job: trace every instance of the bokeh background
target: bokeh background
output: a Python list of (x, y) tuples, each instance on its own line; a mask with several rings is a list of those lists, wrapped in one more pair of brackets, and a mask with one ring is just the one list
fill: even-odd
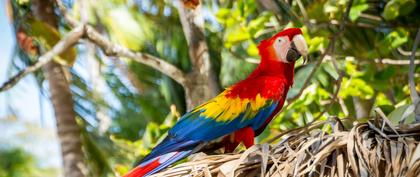
[[(260, 41), (287, 27), (301, 27), (310, 48), (309, 61), (304, 65), (301, 59), (296, 66), (295, 83), (289, 93), (285, 108), (256, 141), (262, 143), (284, 130), (299, 127), (316, 120), (324, 120), (334, 116), (347, 121), (364, 121), (373, 116), (372, 109), (378, 107), (385, 112), (393, 123), (397, 123), (403, 115), (407, 115), (406, 123), (413, 122), (413, 114), (404, 114), (411, 103), (408, 81), (408, 60), (417, 29), (420, 25), (419, 2), (414, 0), (298, 0), (294, 1), (274, 0), (249, 1), (245, 0), (213, 0), (201, 2), (198, 7), (205, 22), (204, 27), (205, 40), (209, 50), (212, 74), (217, 77), (212, 81), (221, 90), (246, 77), (257, 65), (259, 61), (257, 46)], [(169, 77), (149, 67), (130, 59), (107, 56), (95, 45), (84, 40), (75, 45), (75, 63), (68, 68), (76, 121), (81, 130), (81, 137), (87, 172), (91, 176), (117, 176), (127, 171), (135, 161), (146, 155), (173, 124), (187, 110), (185, 89)], [(39, 70), (22, 79), (18, 84), (9, 90), (0, 93), (0, 177), (35, 176), (62, 176), (62, 158), (49, 86), (43, 71)], [(186, 40), (178, 11), (181, 1), (159, 0), (112, 0), (108, 1), (90, 0), (64, 0), (63, 4), (73, 18), (87, 22), (109, 39), (130, 49), (159, 57), (187, 72), (192, 68)], [(3, 83), (20, 70), (36, 62), (40, 53), (33, 53), (18, 42), (17, 33), (22, 28), (24, 34), (34, 37), (33, 46), (54, 45), (38, 39), (53, 33), (39, 26), (31, 26), (29, 18), (31, 11), (31, 0), (0, 0), (0, 83)], [(59, 21), (56, 31), (59, 39), (70, 30), (58, 8), (54, 11)], [(415, 69), (416, 89), (420, 90), (420, 68)], [(345, 11), (350, 7), (347, 19)], [(415, 56), (420, 57), (420, 49)]]

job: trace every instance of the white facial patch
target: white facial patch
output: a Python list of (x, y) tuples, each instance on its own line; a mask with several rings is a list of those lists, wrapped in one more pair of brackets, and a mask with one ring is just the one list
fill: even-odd
[(301, 55), (306, 56), (308, 53), (308, 47), (304, 38), (303, 35), (296, 35), (293, 37), (293, 41), (295, 45), (297, 50), (298, 50)]
[(289, 51), (291, 42), (287, 36), (277, 38), (274, 42), (273, 45), (277, 58), (283, 62), (288, 63), (287, 58), (286, 60), (288, 49)]

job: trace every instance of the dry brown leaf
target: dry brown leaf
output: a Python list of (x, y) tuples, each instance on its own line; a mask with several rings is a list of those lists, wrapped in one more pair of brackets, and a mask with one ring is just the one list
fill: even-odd
[[(273, 141), (280, 142), (271, 147), (267, 144), (253, 146), (240, 154), (207, 155), (203, 154), (193, 157), (190, 161), (176, 166), (156, 175), (172, 177), (177, 176), (211, 176), (230, 177), (237, 176), (246, 177), (263, 176), (267, 177), (314, 176), (348, 177), (353, 176), (407, 176), (412, 177), (420, 175), (420, 148), (418, 134), (412, 126), (391, 127), (379, 116), (377, 123), (362, 123), (356, 124), (349, 130), (336, 127), (341, 123), (336, 120), (317, 122), (301, 128), (292, 130), (279, 136)], [(332, 126), (334, 131), (330, 132), (326, 126)]]
[(182, 0), (182, 4), (183, 3), (185, 7), (192, 9), (194, 9), (200, 4), (200, 0)]

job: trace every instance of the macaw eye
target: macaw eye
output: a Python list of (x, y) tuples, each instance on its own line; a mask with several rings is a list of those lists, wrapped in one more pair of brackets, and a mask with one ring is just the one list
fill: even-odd
[(284, 37), (280, 37), (276, 39), (276, 43), (280, 45), (283, 45), (289, 41)]

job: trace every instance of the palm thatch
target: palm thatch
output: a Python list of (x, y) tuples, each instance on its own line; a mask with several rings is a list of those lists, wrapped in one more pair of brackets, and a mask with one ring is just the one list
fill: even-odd
[(202, 176), (206, 177), (215, 176), (222, 177), (245, 176), (286, 176), (329, 176), (333, 177), (360, 176), (395, 176), (420, 177), (420, 124), (402, 125), (395, 127), (389, 122), (380, 110), (377, 110), (377, 118), (364, 123), (354, 123), (351, 129), (346, 130), (340, 120), (335, 118), (310, 124), (305, 127), (291, 130), (278, 136), (268, 144), (256, 145), (239, 154), (207, 155), (203, 153), (197, 154), (188, 160), (190, 162), (183, 163), (152, 176), (163, 176), (167, 177), (180, 176)]

